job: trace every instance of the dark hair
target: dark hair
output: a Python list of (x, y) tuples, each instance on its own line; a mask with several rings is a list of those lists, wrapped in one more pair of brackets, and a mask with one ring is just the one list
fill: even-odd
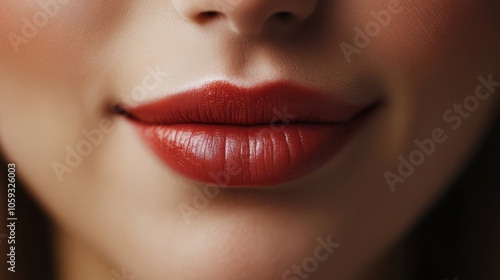
[(408, 244), (408, 248), (413, 254), (414, 260), (413, 274), (416, 279), (467, 279), (496, 280), (500, 279), (500, 176), (499, 172), (500, 162), (500, 112), (497, 111), (488, 131), (479, 148), (464, 168), (460, 175), (456, 177), (451, 186), (435, 206), (428, 211), (409, 234), (403, 243)]
[[(429, 210), (406, 236), (395, 246), (396, 250), (403, 251), (409, 263), (404, 279), (437, 279), (444, 280), (467, 279), (496, 280), (500, 279), (500, 195), (499, 173), (496, 169), (500, 166), (500, 112), (496, 112), (496, 116), (478, 150), (458, 177), (454, 180), (453, 184), (433, 208)], [(55, 278), (54, 246), (51, 221), (39, 205), (29, 194), (18, 178), (16, 196), (18, 216), (16, 246), (16, 274), (11, 273), (4, 269), (0, 272), (1, 279), (16, 280), (46, 279), (51, 280)], [(1, 242), (0, 263), (6, 265), (7, 242)], [(0, 158), (2, 169), (0, 173), (5, 179), (6, 162)], [(6, 217), (6, 207), (1, 207), (0, 217)], [(6, 188), (0, 195), (1, 201), (6, 201)]]
[[(32, 197), (16, 173), (16, 215), (17, 219), (16, 224), (16, 272), (12, 273), (7, 270), (7, 263), (6, 255), (7, 249), (11, 246), (2, 240), (0, 244), (0, 260), (1, 264), (0, 279), (13, 280), (38, 279), (45, 280), (51, 280), (56, 279), (54, 261), (54, 246), (52, 230), (52, 224), (40, 205)], [(0, 157), (1, 169), (0, 173), (4, 187), (0, 194), (1, 204), (0, 217), (2, 220), (2, 227), (0, 233), (4, 233), (4, 222), (7, 215), (7, 208), (5, 203), (7, 198), (7, 172), (7, 164), (5, 160)], [(16, 166), (16, 172), (23, 167), (21, 166)]]

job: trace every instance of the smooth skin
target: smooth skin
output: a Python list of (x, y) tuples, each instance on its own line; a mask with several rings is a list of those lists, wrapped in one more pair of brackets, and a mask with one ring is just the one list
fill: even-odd
[[(372, 0), (218, 0), (62, 1), (45, 11), (34, 1), (2, 0), (0, 6), (0, 146), (7, 161), (14, 161), (31, 194), (42, 204), (57, 228), (59, 279), (109, 279), (123, 268), (140, 279), (234, 279), (348, 279), (384, 279), (385, 268), (394, 269), (395, 263), (383, 264), (383, 257), (444, 191), (474, 151), (499, 103), (500, 62), (500, 3), (495, 0)], [(130, 106), (174, 93), (180, 88), (200, 83), (208, 79), (219, 79), (245, 84), (257, 84), (267, 81), (286, 80), (334, 94), (342, 94), (354, 103), (380, 99), (381, 104), (354, 138), (336, 158), (312, 174), (269, 190), (222, 190), (205, 204), (198, 197), (207, 187), (182, 177), (163, 164), (144, 144), (127, 121), (110, 110), (117, 102)], [(438, 134), (436, 148), (408, 178), (399, 174), (400, 156), (406, 160), (417, 147), (414, 141), (431, 138)], [(314, 257), (319, 237), (326, 241), (330, 235), (331, 242), (341, 244), (309, 274), (301, 266), (307, 258)], [(68, 165), (68, 152), (87, 140), (84, 132), (99, 130), (103, 136), (81, 160)], [(372, 12), (389, 11), (390, 22), (356, 46), (357, 26), (362, 30), (375, 19)], [(476, 106), (473, 99), (479, 86), (479, 96), (488, 96)], [(387, 179), (387, 171), (399, 176), (396, 183)], [(461, 106), (467, 97), (474, 110), (470, 111)], [(187, 205), (196, 210), (188, 215), (180, 210)], [(141, 86), (147, 89), (142, 96), (136, 88)]]

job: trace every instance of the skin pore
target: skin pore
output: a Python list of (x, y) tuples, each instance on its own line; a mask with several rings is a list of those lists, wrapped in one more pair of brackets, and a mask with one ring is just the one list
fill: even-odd
[[(60, 253), (58, 261), (61, 279), (109, 279), (124, 267), (140, 279), (281, 279), (289, 269), (299, 280), (304, 270), (294, 271), (292, 267), (313, 256), (320, 239), (340, 244), (310, 275), (310, 279), (366, 279), (367, 269), (377, 263), (443, 192), (474, 150), (498, 105), (500, 74), (499, 3), (494, 0), (393, 1), (381, 0), (288, 0), (266, 1), (262, 0), (206, 1), (202, 0), (60, 1), (46, 10), (34, 1), (3, 0), (0, 5), (0, 147), (7, 161), (14, 161), (29, 191), (53, 219)], [(270, 190), (223, 190), (188, 222), (178, 206), (192, 205), (197, 190), (204, 192), (205, 186), (182, 177), (161, 163), (142, 142), (128, 123), (111, 109), (116, 102), (131, 105), (145, 102), (207, 79), (228, 80), (243, 84), (255, 84), (283, 79), (330, 93), (344, 93), (351, 102), (381, 101), (380, 105), (350, 143), (330, 162), (313, 173)], [(387, 182), (386, 171), (397, 175), (401, 157), (406, 158), (418, 147), (414, 141), (433, 138), (440, 139), (435, 151), (411, 175), (392, 185)], [(81, 131), (102, 131), (103, 140), (69, 172), (57, 175), (53, 162), (67, 163), (68, 147), (75, 149), (86, 137)], [(389, 15), (390, 21), (362, 39), (358, 32), (377, 20), (375, 14)], [(149, 76), (158, 83), (139, 98), (133, 92)], [(464, 101), (475, 95), (480, 85), (479, 96), (487, 96), (471, 111)]]

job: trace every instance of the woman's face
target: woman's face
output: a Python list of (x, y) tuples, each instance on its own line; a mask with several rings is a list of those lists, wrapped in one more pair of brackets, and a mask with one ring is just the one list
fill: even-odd
[[(473, 151), (498, 103), (500, 91), (500, 24), (498, 0), (374, 0), (272, 0), (73, 1), (65, 0), (27, 1), (3, 0), (0, 4), (0, 61), (0, 144), (8, 161), (14, 161), (29, 190), (46, 209), (62, 233), (93, 248), (116, 268), (123, 267), (144, 279), (306, 279), (353, 278), (387, 250), (443, 190)], [(211, 80), (252, 87), (276, 82), (291, 83), (320, 92), (362, 109), (372, 107), (335, 155), (319, 163), (306, 156), (301, 168), (308, 164), (316, 167), (281, 180), (268, 175), (269, 184), (255, 181), (255, 188), (233, 187), (227, 166), (213, 172), (221, 172), (229, 188), (213, 188), (188, 176), (192, 170), (179, 171), (171, 159), (170, 164), (146, 144), (134, 121), (110, 109), (119, 105), (126, 110), (179, 93), (181, 89), (197, 87)], [(246, 172), (248, 168), (244, 159), (235, 162), (237, 171)], [(280, 149), (280, 145), (255, 138), (256, 143)], [(230, 143), (226, 147), (226, 153), (236, 153)], [(235, 183), (242, 178), (233, 174)]]

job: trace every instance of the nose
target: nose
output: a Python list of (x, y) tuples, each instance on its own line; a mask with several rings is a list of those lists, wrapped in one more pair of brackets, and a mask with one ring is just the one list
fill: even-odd
[(239, 34), (250, 35), (257, 35), (267, 29), (274, 28), (285, 31), (290, 30), (299, 26), (313, 14), (317, 6), (317, 0), (173, 0), (174, 6), (180, 15), (189, 20), (199, 25), (208, 25), (210, 22), (221, 18), (226, 21), (232, 31)]

